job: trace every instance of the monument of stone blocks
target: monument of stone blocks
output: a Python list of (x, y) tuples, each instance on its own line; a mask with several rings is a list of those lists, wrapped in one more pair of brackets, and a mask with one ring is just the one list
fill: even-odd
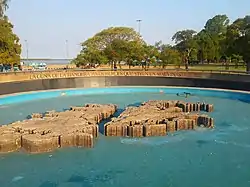
[(82, 107), (71, 107), (70, 109), (63, 112), (49, 111), (44, 114), (32, 114), (30, 119), (15, 122), (11, 124), (4, 126), (0, 126), (0, 152), (11, 152), (19, 150), (21, 148), (30, 153), (36, 153), (49, 152), (61, 147), (85, 147), (90, 148), (94, 146), (94, 140), (98, 135), (98, 124), (102, 120), (111, 117), (115, 112), (118, 106), (110, 104), (105, 105), (93, 104), (87, 104)]
[(190, 130), (194, 129), (198, 126), (203, 126), (207, 128), (213, 128), (214, 124), (213, 119), (206, 115), (200, 115), (196, 113), (200, 111), (211, 112), (213, 111), (213, 105), (209, 104), (201, 103), (189, 103), (178, 101), (158, 100), (141, 103), (143, 104), (138, 107), (130, 107), (126, 108), (124, 112), (120, 114), (117, 118), (112, 118), (112, 121), (107, 123), (105, 126), (105, 135), (108, 136), (146, 137), (151, 136), (163, 136), (169, 133), (181, 130)]
[(48, 111), (44, 114), (36, 113), (31, 114), (31, 119), (20, 121), (4, 126), (0, 126), (0, 152), (12, 152), (22, 149), (30, 153), (36, 153), (49, 152), (58, 148), (75, 147), (80, 147), (93, 148), (95, 139), (98, 137), (99, 129), (99, 123), (106, 118), (111, 120), (104, 125), (104, 132), (105, 136), (129, 137), (139, 137), (162, 136), (181, 130), (192, 130), (200, 126), (206, 128), (214, 128), (214, 119), (204, 114), (199, 114), (200, 111), (209, 112), (213, 111), (213, 105), (204, 103), (189, 103), (181, 101), (157, 100), (147, 101), (143, 103), (138, 107), (128, 107), (117, 117), (112, 117), (117, 109), (117, 105), (109, 104), (102, 105), (98, 104), (87, 104), (83, 106), (73, 106), (68, 110), (62, 112)]

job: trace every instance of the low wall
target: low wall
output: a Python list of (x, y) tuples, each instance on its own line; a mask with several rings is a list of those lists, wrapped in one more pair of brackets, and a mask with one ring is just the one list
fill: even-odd
[(30, 72), (7, 73), (0, 75), (0, 95), (22, 92), (54, 89), (73, 88), (107, 87), (112, 86), (177, 86), (194, 87), (215, 88), (230, 89), (250, 91), (250, 75), (212, 73), (177, 71), (72, 71), (64, 72), (60, 72), (36, 72), (28, 73)]

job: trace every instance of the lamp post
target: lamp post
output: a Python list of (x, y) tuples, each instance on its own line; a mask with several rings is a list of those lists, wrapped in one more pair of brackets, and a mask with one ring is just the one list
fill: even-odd
[(136, 20), (138, 23), (138, 31), (140, 35), (141, 26), (141, 23), (142, 21), (143, 20), (140, 19)]
[(68, 46), (68, 40), (65, 41), (66, 49), (66, 59), (70, 58), (69, 57)]
[(25, 40), (26, 52), (26, 56), (28, 62), (29, 56), (29, 51), (28, 42), (29, 41)]

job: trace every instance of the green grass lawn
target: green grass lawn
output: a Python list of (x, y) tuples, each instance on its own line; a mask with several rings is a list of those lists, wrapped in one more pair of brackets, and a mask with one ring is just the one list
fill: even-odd
[[(217, 71), (246, 71), (246, 67), (242, 66), (239, 66), (237, 69), (233, 64), (228, 67), (230, 68), (226, 70), (225, 66), (218, 64), (199, 64), (201, 65), (197, 65), (189, 66), (189, 70), (199, 70), (210, 71), (208, 70)], [(178, 67), (174, 65), (169, 65), (165, 67), (165, 70), (168, 70), (177, 69)], [(158, 67), (151, 66), (150, 65), (149, 70), (163, 69), (161, 67), (157, 66)], [(110, 70), (110, 66), (101, 66), (100, 69)], [(141, 66), (135, 66), (130, 68), (131, 70), (136, 69), (138, 70), (141, 69)], [(124, 71), (124, 69), (128, 70), (129, 68), (129, 66), (125, 65), (122, 65), (121, 67)], [(185, 66), (183, 66), (179, 67), (183, 70), (185, 70)], [(120, 69), (118, 66), (118, 70)]]
[[(189, 66), (189, 70), (201, 70), (210, 71), (208, 70), (217, 71), (246, 71), (246, 67), (242, 66), (238, 66), (238, 67), (237, 69), (234, 65), (230, 65), (227, 70), (226, 67), (222, 65), (214, 64), (205, 64), (201, 65), (195, 65)], [(170, 66), (172, 65), (168, 66), (167, 65), (166, 69), (173, 69), (177, 67), (175, 66)], [(181, 66), (181, 69), (185, 69), (185, 66)]]
[[(196, 66), (189, 66), (189, 69), (192, 70), (192, 69), (195, 70), (212, 70), (221, 71), (219, 70), (225, 71), (226, 69), (225, 66), (220, 66), (204, 65), (200, 65)], [(241, 66), (237, 68), (234, 66), (230, 66), (229, 69), (226, 70), (232, 71), (246, 71), (246, 67)]]

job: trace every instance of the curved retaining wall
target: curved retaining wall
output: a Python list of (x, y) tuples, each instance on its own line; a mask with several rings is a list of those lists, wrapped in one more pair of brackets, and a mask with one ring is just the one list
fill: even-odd
[(228, 74), (193, 72), (165, 71), (116, 71), (118, 72), (111, 71), (70, 71), (68, 72), (32, 72), (8, 73), (0, 75), (0, 95), (22, 92), (54, 89), (75, 88), (88, 88), (99, 87), (122, 86), (173, 86), (192, 87), (215, 88), (250, 91), (250, 75)]

